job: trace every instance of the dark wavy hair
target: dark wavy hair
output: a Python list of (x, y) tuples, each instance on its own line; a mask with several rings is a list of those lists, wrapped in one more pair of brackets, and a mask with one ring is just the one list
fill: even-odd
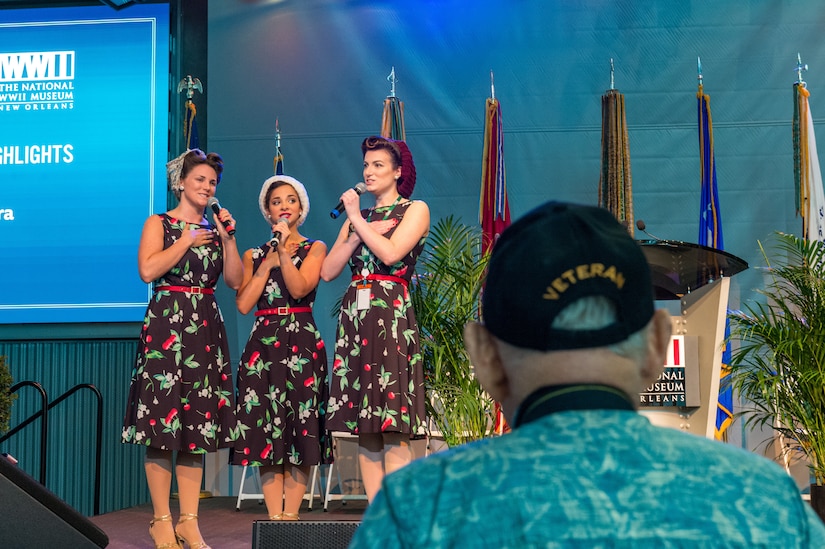
[(205, 153), (199, 149), (193, 149), (188, 152), (184, 158), (183, 164), (181, 169), (180, 180), (185, 179), (189, 172), (197, 166), (202, 164), (206, 164), (213, 168), (217, 175), (217, 182), (220, 183), (223, 169), (223, 161), (221, 156), (215, 152)]
[(367, 151), (374, 150), (384, 150), (389, 153), (393, 164), (393, 170), (401, 165), (401, 174), (397, 182), (397, 187), (399, 194), (405, 198), (410, 198), (414, 188), (416, 180), (416, 171), (411, 152), (405, 142), (400, 140), (394, 140), (379, 136), (371, 136), (364, 139), (361, 146), (362, 156), (366, 155)]

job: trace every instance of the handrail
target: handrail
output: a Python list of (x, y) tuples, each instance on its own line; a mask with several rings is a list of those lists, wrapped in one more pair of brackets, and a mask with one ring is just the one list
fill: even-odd
[(27, 386), (35, 387), (41, 393), (41, 410), (10, 430), (0, 438), (0, 443), (5, 441), (41, 416), (42, 418), (40, 433), (41, 444), (40, 455), (40, 483), (45, 486), (46, 484), (46, 463), (47, 449), (48, 411), (50, 407), (48, 404), (48, 397), (46, 392), (40, 383), (32, 381), (22, 381), (13, 385), (9, 390), (9, 394), (14, 394), (20, 388)]
[(40, 483), (46, 486), (46, 472), (48, 411), (75, 393), (83, 389), (89, 389), (95, 394), (97, 403), (95, 449), (94, 499), (93, 508), (93, 514), (98, 516), (100, 508), (102, 449), (103, 411), (103, 401), (101, 393), (94, 385), (86, 383), (74, 386), (49, 403), (46, 392), (38, 382), (24, 381), (14, 385), (10, 389), (10, 393), (14, 393), (19, 388), (23, 386), (34, 386), (40, 391), (42, 399), (41, 410), (28, 418), (0, 438), (1, 443), (15, 434), (41, 416), (44, 418), (41, 424), (41, 446)]

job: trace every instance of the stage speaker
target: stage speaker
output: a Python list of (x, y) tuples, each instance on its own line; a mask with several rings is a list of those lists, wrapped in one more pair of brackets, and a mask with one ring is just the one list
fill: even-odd
[(346, 549), (360, 522), (354, 521), (312, 521), (301, 520), (297, 521), (254, 521), (253, 526), (253, 536), (252, 549), (278, 549), (282, 548), (299, 549)]
[(67, 547), (82, 549), (103, 548), (109, 544), (108, 536), (87, 518), (66, 503), (9, 460), (4, 455), (0, 455), (0, 547), (5, 549), (16, 548)]

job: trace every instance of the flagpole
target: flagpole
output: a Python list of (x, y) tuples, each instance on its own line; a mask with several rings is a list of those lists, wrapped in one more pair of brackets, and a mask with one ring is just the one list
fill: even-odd
[(798, 52), (797, 57), (797, 63), (796, 67), (797, 79), (797, 84), (803, 86), (801, 87), (806, 87), (806, 83), (802, 80), (802, 72), (808, 70), (808, 65), (806, 64), (803, 65), (801, 61), (801, 56)]
[(396, 97), (396, 86), (397, 80), (395, 72), (394, 66), (392, 66), (391, 71), (387, 78), (387, 79), (391, 84), (390, 93), (389, 97), (393, 98)]
[(189, 150), (193, 148), (199, 148), (199, 142), (192, 143), (193, 134), (197, 142), (198, 141), (197, 130), (195, 124), (196, 109), (193, 100), (194, 95), (196, 91), (203, 93), (203, 87), (202, 83), (198, 78), (187, 75), (178, 83), (177, 90), (179, 94), (186, 90), (186, 101), (184, 106), (185, 110), (184, 131), (185, 150)]

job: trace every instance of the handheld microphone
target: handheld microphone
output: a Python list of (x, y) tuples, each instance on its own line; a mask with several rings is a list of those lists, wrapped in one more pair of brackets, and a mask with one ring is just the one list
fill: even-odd
[[(276, 249), (280, 241), (281, 236), (281, 232), (274, 231), (271, 239), (269, 243), (272, 249)], [(276, 223), (288, 223), (288, 219), (285, 217), (279, 217)]]
[[(214, 196), (209, 198), (207, 202), (207, 206), (211, 208), (216, 215), (220, 213), (221, 207), (218, 200)], [(226, 230), (229, 235), (235, 235), (235, 228), (230, 221), (221, 221)]]
[(646, 231), (646, 226), (643, 220), (639, 219), (636, 222), (636, 227), (654, 240), (659, 241), (664, 240), (662, 239), (657, 237)]
[[(330, 217), (334, 219), (340, 216), (344, 209), (343, 201), (341, 200), (334, 209), (330, 210)], [(359, 196), (366, 190), (366, 186), (363, 182), (359, 182), (353, 189)]]

